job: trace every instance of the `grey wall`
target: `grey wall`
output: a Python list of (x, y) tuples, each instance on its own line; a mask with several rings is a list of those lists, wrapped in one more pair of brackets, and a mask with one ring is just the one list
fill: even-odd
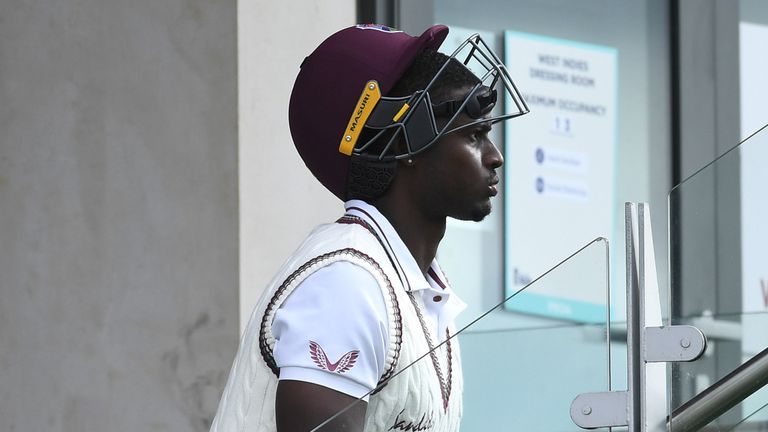
[(0, 3), (0, 305), (0, 431), (207, 431), (237, 345), (237, 166), (236, 1), (187, 0), (62, 0), (20, 1), (10, 0)]
[[(741, 290), (740, 179), (738, 153), (732, 153), (707, 169), (696, 172), (737, 144), (740, 138), (739, 87), (739, 5), (715, 0), (687, 0), (681, 2), (678, 22), (680, 51), (679, 68), (680, 138), (679, 169), (683, 183), (671, 194), (671, 204), (675, 207), (671, 216), (673, 307), (677, 308), (675, 316), (686, 318), (711, 313), (721, 321), (741, 321), (739, 313), (742, 307)], [(743, 362), (740, 342), (723, 340), (709, 345), (707, 353), (697, 362), (676, 364), (674, 374), (679, 378), (673, 391), (672, 407), (676, 407), (704, 389), (688, 383), (715, 382)], [(740, 412), (731, 412), (718, 420), (723, 426), (740, 419)]]

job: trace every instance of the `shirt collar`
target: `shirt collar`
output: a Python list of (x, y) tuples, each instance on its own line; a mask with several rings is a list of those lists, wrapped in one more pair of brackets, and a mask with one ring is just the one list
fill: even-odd
[[(393, 258), (396, 270), (403, 280), (403, 284), (408, 291), (420, 290), (430, 288), (430, 284), (425, 278), (411, 253), (387, 218), (383, 215), (373, 206), (361, 200), (350, 200), (345, 203), (346, 213), (360, 218), (367, 222), (379, 236), (387, 252)], [(434, 260), (431, 265), (442, 278), (442, 272)]]

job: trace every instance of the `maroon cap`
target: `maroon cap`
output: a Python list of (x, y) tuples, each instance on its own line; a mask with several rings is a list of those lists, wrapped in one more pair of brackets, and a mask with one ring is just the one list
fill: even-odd
[(419, 37), (413, 37), (401, 31), (378, 25), (358, 25), (340, 31), (327, 38), (302, 64), (293, 88), (289, 108), (289, 124), (295, 146), (307, 166), (316, 178), (337, 197), (344, 201), (350, 157), (339, 152), (339, 144), (366, 83), (372, 79), (378, 82), (382, 94), (386, 96), (424, 48), (437, 49), (448, 35), (448, 28), (443, 25), (432, 26)]

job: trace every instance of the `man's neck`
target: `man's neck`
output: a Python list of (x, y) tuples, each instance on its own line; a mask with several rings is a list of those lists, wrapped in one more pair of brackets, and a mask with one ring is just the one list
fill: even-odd
[(400, 203), (389, 195), (385, 195), (371, 203), (387, 218), (411, 253), (423, 274), (427, 274), (429, 268), (436, 255), (437, 249), (445, 233), (446, 225), (445, 217), (439, 220), (429, 219), (412, 207)]

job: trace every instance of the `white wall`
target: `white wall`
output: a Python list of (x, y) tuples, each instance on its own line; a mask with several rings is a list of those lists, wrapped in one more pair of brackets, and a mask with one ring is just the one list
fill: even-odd
[(80, 432), (85, 431), (208, 431), (237, 345), (237, 158), (236, 5), (234, 1), (172, 0), (42, 0), (0, 1), (0, 246), (0, 431)]
[(295, 2), (259, 1), (240, 1), (238, 5), (239, 165), (240, 228), (240, 323), (243, 328), (259, 295), (281, 264), (316, 224), (335, 220), (344, 211), (341, 202), (319, 184), (305, 167), (292, 143), (287, 119), (288, 103), (292, 86), (302, 60), (331, 33), (355, 23), (356, 11), (354, 0), (318, 0)]

